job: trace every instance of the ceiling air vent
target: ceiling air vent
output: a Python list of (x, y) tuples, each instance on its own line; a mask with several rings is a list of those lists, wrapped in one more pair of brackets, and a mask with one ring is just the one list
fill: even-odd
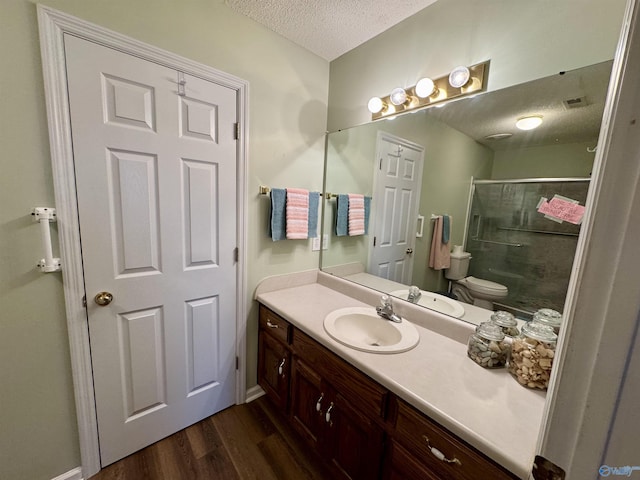
[(565, 109), (566, 110), (567, 110), (584, 107), (588, 105), (587, 99), (584, 95), (583, 97), (574, 98), (565, 100), (562, 102)]

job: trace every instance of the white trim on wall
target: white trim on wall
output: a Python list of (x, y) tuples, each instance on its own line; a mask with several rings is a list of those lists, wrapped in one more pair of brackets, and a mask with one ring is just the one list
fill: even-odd
[(247, 242), (248, 142), (248, 82), (210, 67), (166, 51), (42, 5), (37, 6), (53, 175), (63, 275), (63, 283), (78, 426), (82, 468), (81, 472), (88, 478), (100, 470), (99, 448), (86, 311), (83, 304), (85, 294), (83, 276), (70, 123), (67, 93), (63, 35), (68, 33), (100, 44), (236, 90), (239, 128), (237, 186), (237, 203), (242, 219), (238, 222), (237, 233), (239, 253), (238, 258), (236, 344), (239, 367), (236, 373), (236, 403), (244, 403), (246, 399), (246, 331), (247, 313), (246, 300), (247, 282), (246, 278)]
[(252, 402), (252, 401), (256, 400), (266, 394), (266, 393), (259, 385), (255, 385), (247, 390), (246, 399), (246, 403)]
[(56, 477), (51, 480), (83, 480), (81, 468), (77, 467)]

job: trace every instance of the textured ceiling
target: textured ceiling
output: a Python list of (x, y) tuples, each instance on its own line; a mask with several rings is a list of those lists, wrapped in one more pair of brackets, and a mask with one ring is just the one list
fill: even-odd
[(308, 50), (329, 61), (333, 60), (435, 2), (437, 0), (226, 0), (227, 5), (234, 10), (254, 20)]

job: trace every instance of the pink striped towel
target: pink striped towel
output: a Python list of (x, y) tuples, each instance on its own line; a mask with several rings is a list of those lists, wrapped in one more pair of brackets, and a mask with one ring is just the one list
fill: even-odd
[(359, 194), (348, 194), (348, 236), (363, 235), (365, 232), (365, 226), (364, 221), (365, 217), (364, 202), (364, 196)]
[(309, 197), (309, 190), (293, 188), (288, 188), (286, 191), (286, 239), (308, 239), (308, 234)]

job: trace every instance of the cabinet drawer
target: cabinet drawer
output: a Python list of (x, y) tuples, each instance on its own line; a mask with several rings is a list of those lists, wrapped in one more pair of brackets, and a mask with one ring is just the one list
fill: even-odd
[(441, 480), (428, 471), (402, 447), (393, 441), (389, 441), (387, 454), (386, 461), (385, 472), (383, 476), (384, 480)]
[[(443, 480), (475, 480), (482, 478), (496, 480), (517, 478), (484, 455), (454, 436), (449, 432), (429, 419), (409, 405), (398, 399), (398, 409), (395, 434), (395, 439), (400, 443), (430, 471)], [(456, 463), (449, 463), (436, 457), (428, 446), (441, 452), (447, 460), (457, 459)]]
[(291, 325), (285, 320), (264, 306), (260, 304), (259, 315), (259, 326), (264, 329), (264, 331), (286, 344), (290, 344), (290, 337)]
[(383, 387), (324, 347), (297, 329), (294, 329), (292, 342), (294, 354), (298, 355), (348, 400), (358, 405), (358, 409), (366, 415), (373, 417), (384, 417), (388, 392)]

